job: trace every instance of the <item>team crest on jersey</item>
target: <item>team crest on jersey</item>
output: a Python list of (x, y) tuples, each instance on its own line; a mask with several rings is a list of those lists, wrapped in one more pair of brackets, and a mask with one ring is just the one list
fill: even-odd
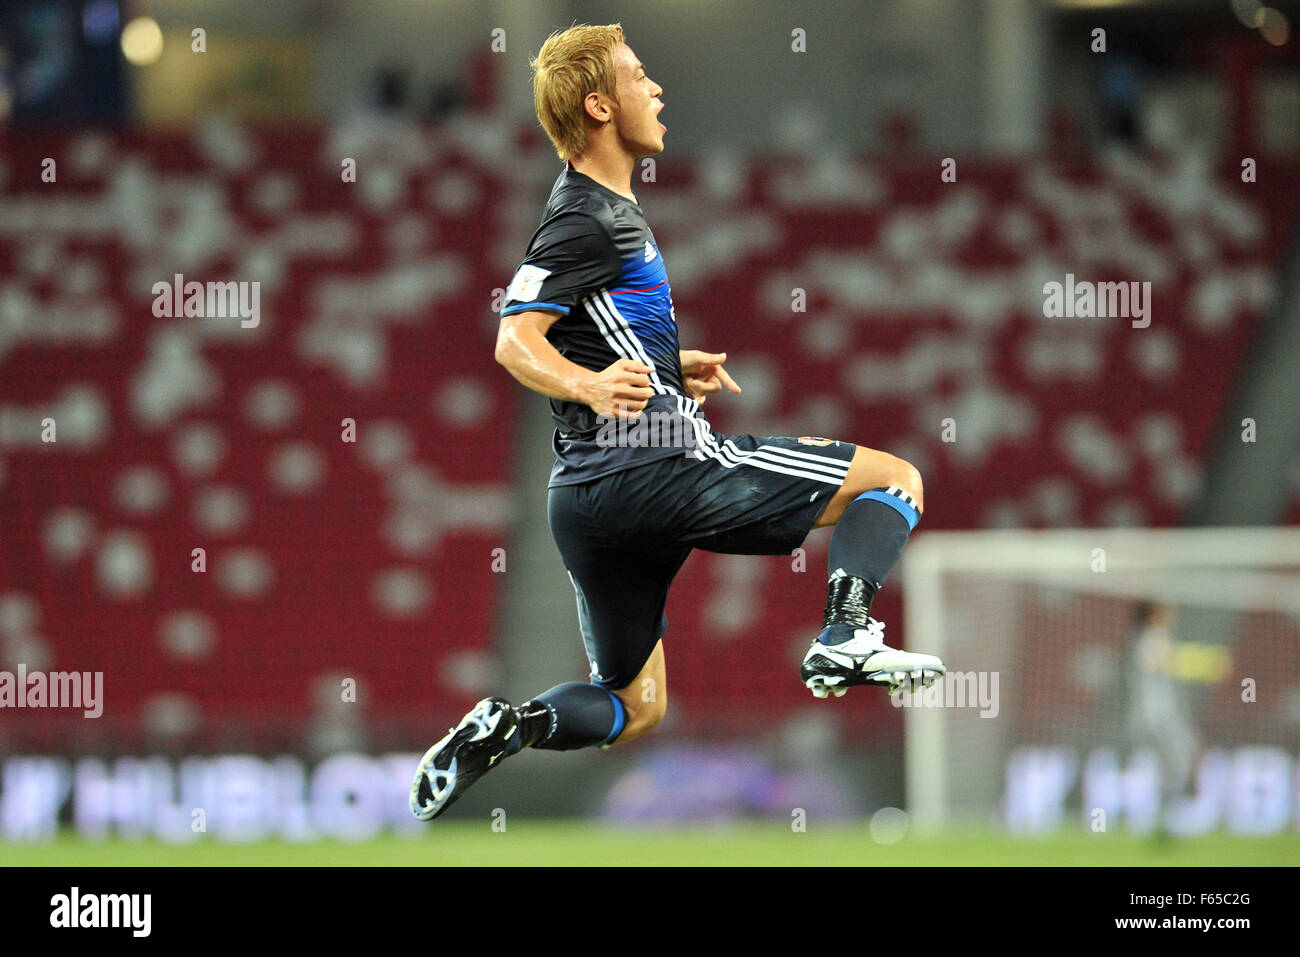
[(810, 446), (823, 447), (833, 444), (834, 440), (821, 437), (807, 436), (799, 437), (798, 441), (802, 444)]
[(549, 270), (542, 269), (536, 266), (526, 264), (520, 266), (506, 291), (506, 301), (529, 302), (535, 300), (540, 292), (543, 281), (551, 274)]
[(647, 240), (645, 243), (644, 254), (644, 258), (645, 262), (649, 262), (653, 260), (657, 254), (651, 242)]

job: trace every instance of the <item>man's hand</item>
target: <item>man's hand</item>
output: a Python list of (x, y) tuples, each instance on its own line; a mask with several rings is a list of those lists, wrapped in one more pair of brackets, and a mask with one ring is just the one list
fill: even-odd
[(726, 361), (726, 353), (713, 354), (697, 350), (685, 350), (679, 353), (684, 384), (689, 394), (701, 405), (705, 404), (708, 394), (720, 392), (724, 386), (734, 393), (739, 394), (742, 390), (722, 367), (722, 363)]
[(636, 361), (624, 358), (616, 361), (601, 372), (592, 374), (580, 386), (581, 401), (588, 405), (599, 415), (610, 415), (620, 418), (633, 418), (643, 410), (654, 391), (650, 387), (649, 374), (653, 371), (651, 367)]

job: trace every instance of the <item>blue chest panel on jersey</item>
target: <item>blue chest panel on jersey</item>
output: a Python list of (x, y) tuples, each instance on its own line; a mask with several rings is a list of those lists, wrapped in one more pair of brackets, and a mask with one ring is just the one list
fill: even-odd
[(652, 243), (647, 242), (646, 247), (655, 253), (647, 262), (643, 255), (624, 261), (617, 283), (609, 288), (609, 295), (619, 314), (626, 320), (651, 359), (676, 355), (678, 350), (676, 328), (667, 273), (662, 257)]

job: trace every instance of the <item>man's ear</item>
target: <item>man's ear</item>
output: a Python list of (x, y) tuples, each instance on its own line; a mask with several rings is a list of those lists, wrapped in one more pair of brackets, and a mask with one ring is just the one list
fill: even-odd
[(607, 103), (602, 101), (601, 94), (592, 91), (584, 100), (584, 110), (589, 117), (599, 122), (605, 122), (612, 118), (612, 114)]

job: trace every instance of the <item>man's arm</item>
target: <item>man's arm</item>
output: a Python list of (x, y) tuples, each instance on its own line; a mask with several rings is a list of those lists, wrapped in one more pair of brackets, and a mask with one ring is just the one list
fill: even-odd
[(649, 380), (650, 367), (630, 359), (620, 359), (601, 372), (593, 372), (563, 357), (546, 338), (547, 331), (561, 316), (556, 312), (530, 310), (502, 317), (495, 349), (495, 358), (520, 382), (528, 388), (553, 398), (585, 403), (597, 413), (626, 417), (639, 413), (653, 394)]

